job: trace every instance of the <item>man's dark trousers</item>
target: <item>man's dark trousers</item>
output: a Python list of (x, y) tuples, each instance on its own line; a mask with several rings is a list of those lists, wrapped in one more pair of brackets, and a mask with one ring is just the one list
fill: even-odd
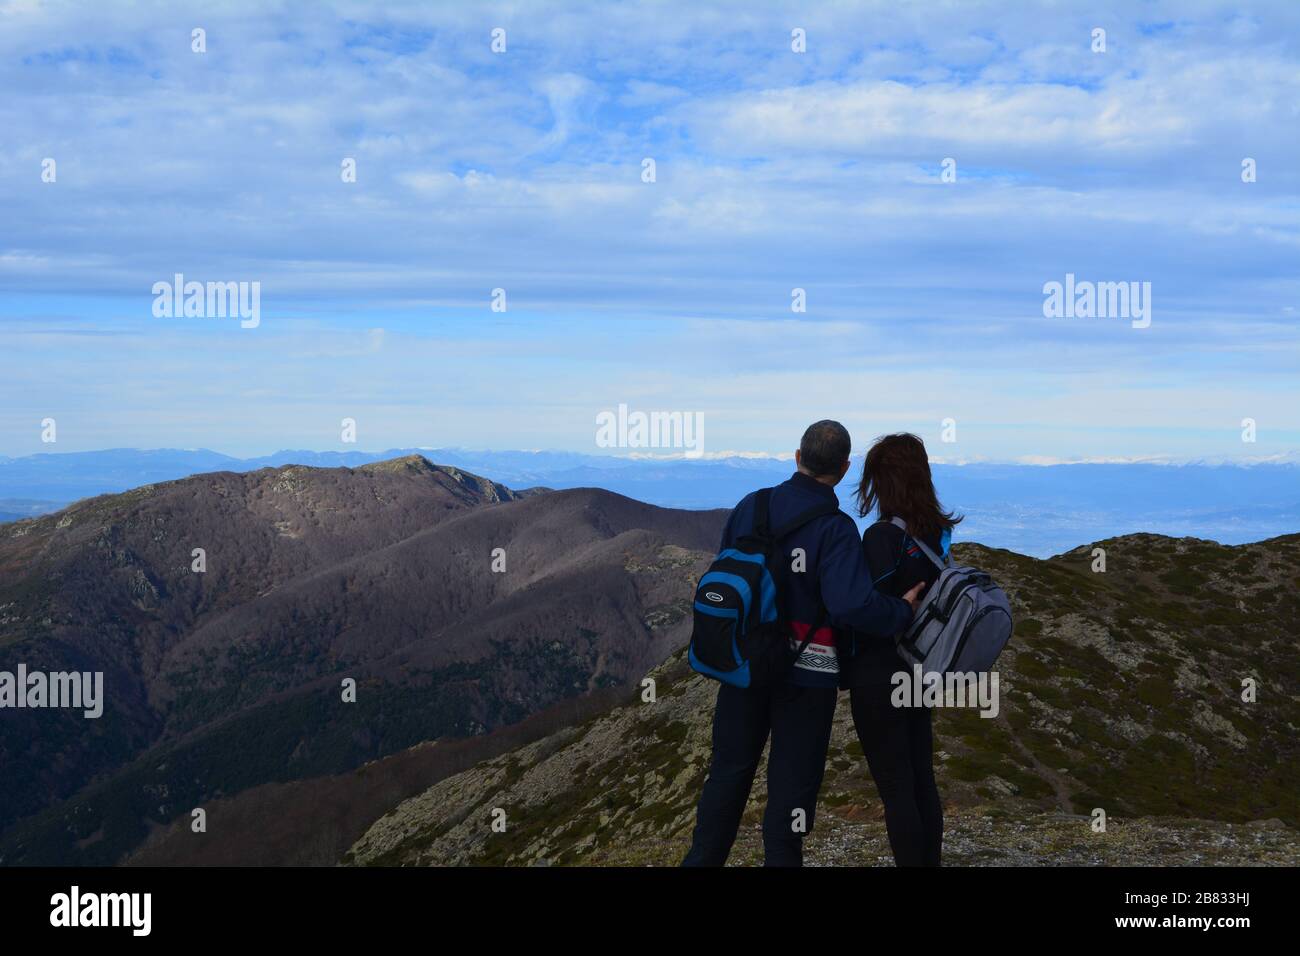
[(836, 701), (837, 688), (805, 687), (785, 682), (769, 688), (747, 690), (720, 683), (714, 717), (712, 762), (698, 807), (692, 846), (682, 866), (723, 866), (734, 842), (768, 735), (772, 740), (767, 769), (768, 796), (763, 825), (765, 866), (801, 866), (803, 833), (797, 831), (795, 810), (802, 810), (807, 833), (812, 829), (818, 792), (822, 781)]

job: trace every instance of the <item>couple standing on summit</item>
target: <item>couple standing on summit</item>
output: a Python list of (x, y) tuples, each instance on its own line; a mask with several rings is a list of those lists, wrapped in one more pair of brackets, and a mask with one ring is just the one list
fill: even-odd
[[(897, 708), (890, 701), (892, 674), (905, 668), (891, 640), (910, 625), (924, 589), (938, 578), (939, 568), (925, 553), (947, 556), (952, 527), (961, 520), (939, 507), (923, 442), (912, 434), (894, 434), (877, 439), (867, 453), (856, 495), (859, 514), (879, 516), (860, 539), (854, 522), (839, 508), (835, 489), (850, 467), (851, 439), (843, 425), (826, 419), (807, 428), (796, 454), (796, 473), (772, 490), (749, 494), (733, 510), (724, 528), (720, 549), (723, 553), (762, 527), (799, 524), (776, 542), (783, 560), (795, 555), (802, 573), (789, 574), (784, 601), (797, 656), (787, 673), (760, 687), (720, 683), (713, 721), (711, 765), (698, 806), (692, 844), (683, 866), (723, 866), (733, 844), (765, 745), (772, 738), (767, 770), (768, 798), (762, 827), (766, 866), (801, 866), (803, 836), (812, 829), (839, 689), (849, 689), (854, 726), (883, 802), (891, 847), (899, 866), (938, 866), (941, 852), (942, 810), (933, 772), (931, 714), (927, 707)], [(823, 512), (800, 525), (798, 516), (819, 511)]]

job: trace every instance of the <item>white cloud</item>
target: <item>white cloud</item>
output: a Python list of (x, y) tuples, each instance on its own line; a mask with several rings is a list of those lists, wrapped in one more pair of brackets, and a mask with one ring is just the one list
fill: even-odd
[[(943, 410), (926, 381), (984, 430), (973, 453), (1070, 455), (1194, 449), (1208, 423), (1271, 412), (1274, 429), (1294, 429), (1300, 350), (1295, 335), (1300, 179), (1294, 160), (1300, 123), (1300, 6), (1264, 5), (1241, 17), (1228, 2), (1128, 4), (1115, 1), (1084, 12), (976, 1), (943, 9), (848, 3), (801, 8), (811, 47), (802, 58), (788, 51), (790, 12), (765, 5), (532, 4), (498, 11), (512, 38), (508, 55), (489, 53), (484, 15), (471, 6), (204, 7), (210, 53), (189, 52), (192, 11), (170, 5), (1, 5), (0, 151), (1, 400), (25, 414), (65, 400), (88, 419), (171, 401), (174, 417), (221, 429), (260, 408), (237, 404), (256, 376), (270, 401), (290, 400), (257, 427), (287, 429), (317, 401), (394, 402), (393, 428), (419, 428), (436, 403), (468, 439), (513, 445), (585, 441), (574, 422), (622, 389), (652, 408), (687, 403), (711, 414), (711, 441), (757, 449), (821, 408), (846, 407), (865, 427), (928, 426)], [(146, 325), (149, 284), (174, 272), (263, 282), (265, 320), (256, 338), (220, 338)], [(1153, 281), (1158, 311), (1146, 336), (1098, 324), (1042, 321), (1040, 287), (1068, 271), (1093, 279)], [(67, 347), (89, 336), (33, 337), (44, 315), (119, 333), (129, 349)], [(1086, 50), (1093, 15), (1108, 23), (1111, 49), (1101, 57)], [(508, 288), (512, 312), (495, 318), (485, 304), (492, 288)], [(788, 310), (792, 286), (807, 288), (810, 312), (796, 319)], [(1239, 182), (1240, 153), (1259, 159), (1259, 183)], [(959, 182), (938, 183), (939, 160), (957, 158)], [(38, 181), (42, 157), (58, 158), (58, 184)], [(339, 161), (357, 158), (358, 183), (340, 183)], [(657, 159), (658, 182), (640, 182), (641, 157)], [(231, 402), (226, 422), (197, 404)]]

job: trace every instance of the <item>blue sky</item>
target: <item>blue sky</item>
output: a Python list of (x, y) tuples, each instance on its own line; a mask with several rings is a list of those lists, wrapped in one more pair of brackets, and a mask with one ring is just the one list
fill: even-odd
[[(318, 4), (0, 3), (0, 395), (0, 455), (113, 447), (206, 447), (245, 456), (287, 447), (341, 450), (340, 419), (356, 419), (359, 447), (556, 448), (595, 453), (595, 415), (616, 406), (703, 414), (707, 452), (788, 452), (809, 420), (839, 417), (859, 439), (902, 428), (922, 434), (936, 459), (1261, 458), (1300, 450), (1300, 6), (1296, 3), (715, 3)], [(1087, 280), (1151, 282), (1152, 326), (1135, 330), (1127, 319), (1044, 318), (1042, 285), (1070, 273)], [(261, 283), (261, 322), (153, 317), (151, 286), (180, 272), (188, 279)], [(40, 442), (45, 417), (58, 421), (57, 445)], [(957, 421), (956, 443), (939, 443), (942, 419)], [(192, 28), (206, 29), (207, 53), (191, 52)], [(508, 312), (490, 310), (492, 289), (506, 289)], [(794, 287), (806, 289), (807, 312), (790, 312)], [(791, 51), (791, 29), (806, 30), (807, 53)], [(357, 182), (341, 182), (343, 158), (356, 158)], [(957, 160), (957, 182), (940, 182), (944, 158)], [(1259, 423), (1256, 443), (1240, 441), (1245, 417)], [(1242, 158), (1256, 160), (1257, 182), (1241, 182)], [(489, 49), (495, 27), (506, 29), (506, 53)], [(1093, 28), (1106, 29), (1106, 52), (1091, 51)], [(57, 161), (57, 181), (41, 182), (43, 159)], [(641, 181), (644, 158), (655, 159), (656, 182)]]

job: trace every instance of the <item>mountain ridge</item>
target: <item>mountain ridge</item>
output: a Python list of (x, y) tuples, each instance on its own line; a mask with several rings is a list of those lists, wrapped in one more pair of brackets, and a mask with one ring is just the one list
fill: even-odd
[[(225, 862), (664, 862), (677, 851), (707, 750), (708, 685), (681, 671), (691, 587), (713, 552), (726, 512), (676, 511), (600, 489), (518, 492), (462, 468), (406, 457), (339, 470), (289, 465), (246, 473), (216, 472), (80, 502), (62, 512), (0, 527), (0, 670), (19, 659), (51, 669), (99, 664), (120, 692), (102, 723), (56, 713), (7, 715), (0, 754), (38, 767), (37, 786), (4, 792), (0, 863)], [(954, 834), (979, 835), (1001, 811), (1046, 821), (1026, 839), (1036, 840), (1098, 799), (1135, 823), (1135, 840), (1179, 842), (1188, 808), (1218, 816), (1224, 826), (1277, 815), (1283, 828), (1262, 830), (1268, 853), (1288, 854), (1297, 815), (1284, 796), (1295, 791), (1295, 698), (1285, 690), (1300, 683), (1288, 621), (1300, 617), (1300, 534), (1233, 548), (1198, 539), (1135, 534), (1079, 546), (1047, 561), (964, 542), (956, 553), (991, 570), (1016, 601), (1018, 629), (1007, 658), (1008, 709), (991, 723), (949, 712), (939, 716), (945, 794), (953, 801)], [(828, 777), (829, 821), (846, 849), (827, 862), (852, 862), (857, 848), (881, 843), (870, 790), (841, 712)], [(530, 840), (505, 852), (476, 843), (439, 818), (413, 816), (431, 785), (445, 808), (498, 783)], [(535, 779), (598, 725), (628, 731), (642, 716), (634, 690), (646, 672), (660, 675), (666, 700), (694, 701), (673, 720), (661, 709), (650, 732), (615, 738), (557, 776), (559, 804), (537, 817), (537, 792), (509, 788)], [(566, 841), (585, 801), (569, 805), (594, 781), (651, 839), (608, 840), (598, 827)], [(1230, 678), (1257, 671), (1269, 711), (1245, 711), (1234, 703)], [(190, 807), (211, 809), (212, 839), (200, 840), (187, 826)], [(208, 544), (208, 571), (190, 572), (191, 544)], [(340, 708), (338, 680), (356, 679), (358, 703)], [(1286, 772), (1263, 779), (1258, 754), (1272, 754)], [(508, 558), (505, 574), (489, 569), (497, 545)], [(1107, 572), (1089, 571), (1097, 547), (1107, 553)], [(49, 767), (80, 768), (76, 777), (42, 777)], [(48, 802), (21, 804), (44, 785)], [(293, 809), (305, 800), (322, 803), (312, 814)], [(426, 846), (408, 837), (437, 832)]]
[[(356, 469), (272, 468), (249, 473), (216, 472), (78, 502), (61, 512), (0, 527), (0, 669), (20, 659), (33, 670), (103, 670), (114, 695), (106, 718), (84, 725), (63, 711), (16, 711), (6, 715), (0, 753), (39, 768), (27, 787), (6, 781), (0, 827), (24, 821), (0, 837), (4, 859), (111, 862), (185, 808), (181, 804), (264, 783), (341, 770), (433, 737), (478, 734), (519, 720), (569, 697), (625, 681), (663, 653), (667, 633), (685, 620), (645, 624), (656, 605), (679, 602), (680, 565), (655, 566), (655, 555), (667, 547), (702, 561), (722, 522), (719, 514), (671, 512), (597, 489), (519, 492), (467, 471), (408, 456)], [(359, 684), (357, 709), (339, 707), (338, 680), (349, 675)], [(492, 551), (499, 546), (510, 556), (508, 572), (491, 572)], [(583, 574), (601, 582), (601, 600), (586, 600)], [(191, 571), (192, 546), (205, 547), (206, 572)], [(522, 602), (510, 595), (540, 581), (543, 592)], [(110, 835), (91, 838), (109, 818), (117, 819)], [(172, 796), (148, 805), (150, 792)]]
[[(1296, 463), (1218, 464), (1119, 463), (1015, 464), (974, 461), (954, 465), (936, 459), (931, 468), (942, 501), (967, 517), (957, 530), (957, 541), (972, 540), (1040, 557), (1054, 556), (1099, 536), (1151, 531), (1174, 537), (1196, 536), (1233, 544), (1265, 539), (1300, 527), (1300, 472)], [(659, 506), (693, 509), (729, 508), (754, 488), (783, 481), (793, 468), (787, 460), (747, 458), (667, 460), (543, 451), (531, 452), (401, 449), (378, 452), (341, 451), (335, 452), (284, 451), (254, 459), (236, 459), (207, 452), (164, 451), (138, 454), (128, 449), (110, 453), (57, 453), (0, 462), (0, 512), (18, 518), (67, 500), (219, 468), (239, 472), (287, 464), (358, 467), (385, 458), (417, 454), (516, 488), (542, 486), (557, 489), (599, 487)], [(843, 507), (852, 513), (847, 484)]]

